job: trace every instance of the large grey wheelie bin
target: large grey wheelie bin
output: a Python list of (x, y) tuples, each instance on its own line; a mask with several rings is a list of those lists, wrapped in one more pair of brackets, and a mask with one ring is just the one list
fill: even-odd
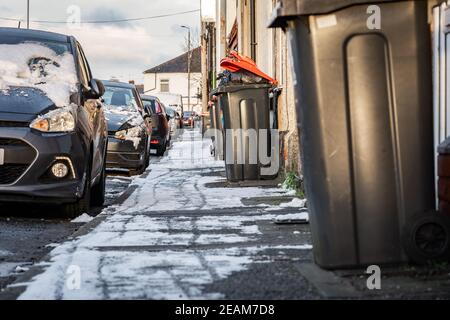
[[(264, 154), (267, 158), (271, 158), (270, 115), (270, 107), (269, 92), (272, 87), (270, 84), (228, 84), (230, 85), (219, 86), (215, 92), (219, 100), (219, 104), (223, 114), (225, 138), (224, 143), (224, 156), (226, 164), (227, 179), (234, 182), (239, 181), (270, 179), (275, 177), (278, 171), (275, 174), (265, 175), (262, 169), (269, 164), (261, 163), (260, 155)], [(263, 151), (260, 141), (265, 133), (267, 144)]]
[[(222, 112), (220, 107), (223, 102), (219, 101), (224, 97), (218, 95), (218, 101), (210, 107), (211, 130), (214, 130), (213, 138), (214, 150), (215, 160), (224, 160), (224, 146), (223, 127)], [(215, 95), (215, 91), (213, 91), (212, 95)]]
[[(295, 77), (295, 86), (305, 184), (310, 208), (315, 260), (321, 267), (329, 269), (404, 262), (408, 260), (401, 242), (402, 231), (408, 220), (435, 209), (433, 174), (432, 83), (430, 46), (429, 1), (305, 0), (281, 0), (270, 26), (286, 28), (291, 46)], [(373, 29), (373, 13), (380, 13), (381, 29)]]

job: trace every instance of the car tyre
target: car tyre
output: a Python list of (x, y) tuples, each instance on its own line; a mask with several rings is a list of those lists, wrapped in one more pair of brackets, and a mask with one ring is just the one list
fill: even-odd
[(104, 164), (100, 178), (99, 182), (94, 186), (92, 187), (91, 192), (91, 205), (97, 207), (101, 207), (103, 206), (105, 202), (106, 182), (106, 164)]
[(64, 217), (72, 219), (77, 217), (85, 213), (89, 213), (91, 201), (91, 165), (89, 162), (86, 174), (85, 188), (83, 197), (74, 203), (67, 204), (63, 206), (63, 213)]
[(157, 151), (157, 156), (161, 157), (164, 156), (165, 153), (167, 148), (167, 142), (165, 141), (158, 146)]
[(434, 263), (449, 262), (450, 260), (450, 218), (442, 213), (432, 212), (425, 215), (414, 218), (407, 224), (404, 231), (402, 240), (404, 249), (406, 253), (412, 262), (421, 265), (436, 262)]

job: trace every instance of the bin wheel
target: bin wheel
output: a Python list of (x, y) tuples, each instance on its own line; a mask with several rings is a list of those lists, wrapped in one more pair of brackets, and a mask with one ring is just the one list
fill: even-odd
[(403, 237), (403, 245), (406, 253), (412, 262), (423, 265), (432, 262), (450, 262), (450, 217), (438, 212), (433, 212), (425, 215), (414, 218), (406, 225)]

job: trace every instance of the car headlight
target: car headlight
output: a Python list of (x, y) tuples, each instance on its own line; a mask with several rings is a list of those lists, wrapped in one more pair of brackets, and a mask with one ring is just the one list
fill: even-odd
[(70, 132), (75, 130), (75, 119), (72, 113), (69, 108), (64, 108), (62, 109), (57, 109), (37, 118), (30, 124), (30, 128), (43, 132), (55, 133), (60, 132)]
[(138, 126), (139, 127), (135, 127), (125, 130), (123, 130), (116, 132), (115, 137), (122, 140), (126, 140), (128, 138), (138, 138), (142, 136), (142, 127)]

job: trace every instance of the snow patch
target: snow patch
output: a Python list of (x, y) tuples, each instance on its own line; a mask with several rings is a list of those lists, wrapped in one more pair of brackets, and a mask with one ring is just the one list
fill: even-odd
[(71, 221), (73, 223), (87, 223), (91, 222), (94, 218), (89, 215), (85, 213), (84, 214)]
[[(77, 91), (77, 78), (73, 54), (67, 53), (59, 55), (51, 49), (43, 45), (36, 43), (23, 43), (14, 45), (0, 44), (0, 90), (2, 90), (2, 94), (7, 93), (11, 87), (25, 87), (38, 89), (42, 91), (59, 107), (70, 105), (70, 95)], [(32, 59), (37, 61), (30, 67)]]
[(278, 216), (273, 220), (277, 223), (281, 223), (296, 222), (302, 222), (306, 223), (309, 222), (309, 213), (305, 211), (306, 212), (302, 212), (293, 214), (280, 215)]
[[(220, 182), (222, 178), (206, 174), (223, 169), (224, 163), (211, 158), (208, 149), (209, 142), (196, 133), (184, 132), (181, 142), (175, 142), (167, 158), (153, 164), (147, 178), (135, 178), (131, 183), (138, 188), (123, 204), (108, 208), (103, 213), (106, 217), (93, 231), (72, 241), (65, 242), (52, 251), (45, 271), (28, 284), (20, 299), (176, 299), (217, 299), (224, 298), (223, 294), (202, 292), (206, 285), (226, 278), (235, 272), (246, 271), (251, 263), (269, 263), (272, 255), (262, 261), (258, 259), (264, 250), (311, 250), (311, 245), (285, 246), (258, 246), (253, 242), (259, 239), (261, 232), (258, 227), (259, 221), (273, 221), (278, 215), (263, 212), (267, 208), (258, 208), (259, 215), (220, 214), (220, 208), (231, 208), (246, 207), (240, 200), (244, 197), (268, 197), (286, 195), (285, 191), (275, 188), (208, 188), (206, 184)], [(78, 266), (82, 272), (80, 290), (71, 290), (66, 285), (67, 271), (70, 266)], [(303, 207), (306, 202), (297, 199), (281, 207)], [(176, 214), (159, 215), (161, 211), (178, 212)], [(215, 210), (214, 214), (207, 215), (201, 210)], [(227, 245), (216, 249), (214, 245)]]
[(0, 250), (0, 257), (6, 257), (11, 255), (11, 252), (4, 250)]

